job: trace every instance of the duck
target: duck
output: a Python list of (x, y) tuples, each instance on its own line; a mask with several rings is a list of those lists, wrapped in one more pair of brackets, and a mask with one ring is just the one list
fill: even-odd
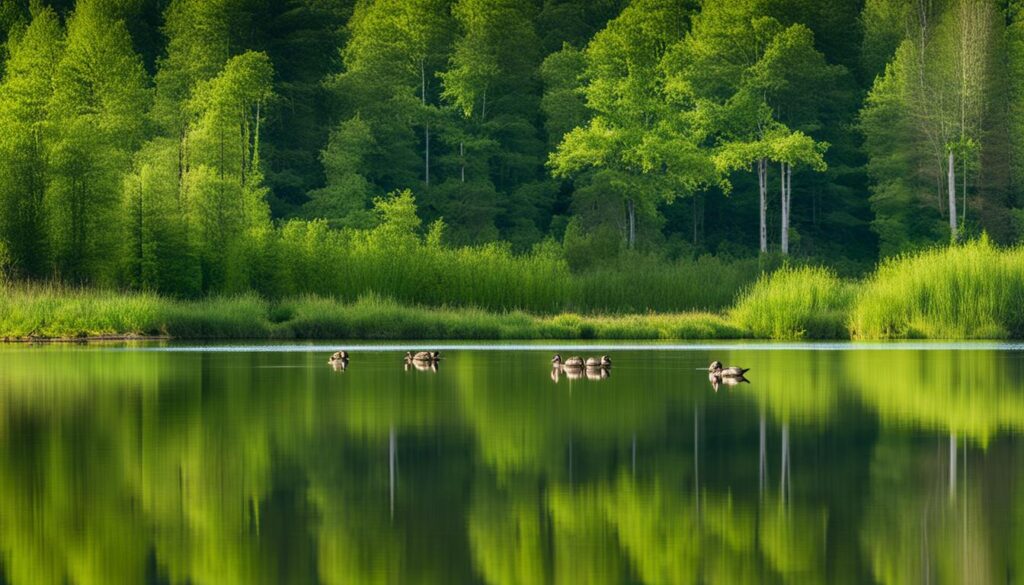
[(414, 354), (407, 351), (404, 359), (408, 362), (434, 362), (440, 360), (440, 353), (436, 351), (419, 351)]
[(569, 357), (563, 361), (562, 357), (558, 354), (555, 354), (552, 360), (552, 364), (554, 368), (575, 369), (583, 368), (585, 365), (583, 358), (575, 356)]
[(349, 360), (349, 355), (347, 351), (341, 350), (331, 355), (328, 361), (329, 364), (335, 364), (341, 362), (347, 363)]
[(743, 378), (745, 373), (751, 369), (749, 368), (743, 368), (734, 366), (724, 367), (722, 363), (716, 360), (711, 363), (708, 368), (709, 375), (713, 375), (722, 378)]

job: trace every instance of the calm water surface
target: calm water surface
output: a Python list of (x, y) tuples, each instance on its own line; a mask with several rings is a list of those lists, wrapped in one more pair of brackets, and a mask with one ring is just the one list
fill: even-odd
[[(566, 350), (562, 355), (610, 353), (616, 365), (604, 380), (551, 378), (549, 344), (509, 348), (460, 347), (448, 351), (437, 372), (402, 369), (402, 344), (385, 348), (357, 347), (347, 371), (334, 371), (325, 363), (332, 347), (0, 347), (0, 582), (25, 585), (171, 583), (179, 584), (546, 583), (1015, 583), (1024, 581), (1024, 353), (1013, 345), (803, 346), (744, 345)], [(714, 359), (751, 368), (749, 384), (714, 389), (700, 370)]]

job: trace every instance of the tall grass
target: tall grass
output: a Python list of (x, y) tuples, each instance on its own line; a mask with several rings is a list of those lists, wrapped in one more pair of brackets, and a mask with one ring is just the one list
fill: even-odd
[(999, 249), (990, 244), (986, 237), (980, 240), (953, 247), (936, 249), (913, 255), (902, 256), (883, 263), (872, 277), (862, 286), (851, 315), (851, 331), (855, 338), (923, 338), (946, 339), (989, 338), (1021, 338), (1024, 334), (1024, 248)]
[(540, 317), (520, 311), (494, 312), (474, 308), (420, 307), (369, 294), (350, 303), (326, 297), (302, 296), (271, 303), (254, 295), (216, 297), (195, 301), (176, 300), (145, 293), (121, 293), (50, 286), (1, 286), (0, 291), (0, 338), (10, 339), (111, 337), (116, 336), (168, 336), (181, 339), (271, 339), (292, 338), (315, 339), (700, 339), (742, 337), (745, 333), (718, 316), (698, 313), (586, 316), (569, 313)]
[(232, 297), (216, 297), (194, 302), (178, 301), (148, 293), (129, 293), (48, 285), (0, 285), (0, 338), (15, 339), (48, 338), (74, 338), (116, 336), (169, 336), (187, 338), (258, 338), (270, 335), (271, 327), (267, 317), (268, 303), (255, 295)]
[[(519, 257), (500, 247), (437, 249), (417, 241), (403, 243), (422, 258), (368, 251), (349, 241), (330, 252), (289, 257), (302, 259), (285, 265), (297, 279), (308, 279), (303, 288), (346, 291), (340, 295), (299, 293), (268, 300), (254, 294), (186, 301), (145, 293), (128, 293), (54, 286), (0, 285), (0, 338), (72, 338), (133, 335), (185, 338), (514, 339), (698, 339), (751, 337), (776, 339), (1023, 338), (1024, 326), (1024, 248), (998, 249), (984, 239), (960, 246), (932, 250), (887, 261), (865, 281), (858, 283), (838, 278), (832, 270), (818, 267), (785, 267), (747, 284), (732, 309), (721, 314), (676, 311), (675, 307), (708, 307), (715, 310), (728, 305), (729, 291), (756, 273), (755, 265), (738, 262), (724, 266), (709, 260), (686, 261), (670, 267), (641, 261), (618, 272), (610, 265), (586, 275), (574, 275), (544, 250)], [(374, 275), (373, 258), (392, 265)], [(385, 297), (373, 291), (389, 287), (394, 296)]]
[(694, 260), (684, 259), (673, 263), (637, 256), (628, 256), (621, 261), (576, 275), (572, 279), (570, 309), (578, 311), (603, 313), (696, 310), (718, 310), (730, 307), (743, 289), (755, 282), (762, 270), (757, 258), (724, 261), (706, 255)]
[(741, 289), (755, 280), (761, 270), (757, 259), (722, 261), (708, 257), (671, 263), (632, 255), (606, 262), (597, 269), (581, 273), (570, 272), (559, 245), (549, 242), (526, 254), (514, 254), (509, 247), (497, 244), (454, 248), (442, 246), (436, 238), (381, 227), (376, 229), (331, 231), (318, 222), (292, 222), (284, 226), (271, 254), (278, 273), (261, 285), (261, 291), (270, 298), (284, 298), (312, 294), (352, 302), (371, 293), (411, 305), (473, 307), (495, 311), (521, 310), (537, 314), (552, 314), (564, 311), (615, 313), (662, 311), (716, 310), (730, 306)]
[(742, 296), (729, 316), (740, 327), (748, 330), (756, 337), (776, 339), (800, 339), (804, 338), (825, 339), (845, 338), (848, 334), (846, 324), (849, 307), (853, 297), (852, 285), (839, 279), (832, 270), (811, 266), (795, 268), (785, 267), (769, 275), (762, 276), (753, 287)]

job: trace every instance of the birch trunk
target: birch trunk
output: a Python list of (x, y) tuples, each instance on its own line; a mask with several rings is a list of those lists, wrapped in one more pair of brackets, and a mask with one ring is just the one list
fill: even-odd
[(760, 225), (760, 253), (767, 253), (768, 249), (767, 228), (767, 162), (764, 158), (758, 159), (757, 166), (759, 187)]
[(781, 179), (780, 177), (781, 191), (780, 195), (781, 201), (781, 253), (788, 256), (789, 248), (789, 207), (788, 184), (788, 170), (789, 166), (785, 163), (781, 163)]
[(958, 238), (958, 226), (956, 192), (955, 167), (955, 161), (954, 154), (951, 150), (948, 154), (948, 181), (947, 179), (948, 189), (949, 221), (951, 232), (951, 241), (956, 242)]

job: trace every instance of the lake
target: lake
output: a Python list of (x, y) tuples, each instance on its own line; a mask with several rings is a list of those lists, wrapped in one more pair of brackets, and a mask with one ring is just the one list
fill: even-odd
[[(149, 345), (0, 347), (0, 583), (33, 585), (151, 583), (237, 584), (462, 583), (1008, 583), (1024, 577), (1024, 347), (999, 344), (754, 344), (570, 346), (547, 343), (521, 346), (419, 345), (444, 353), (436, 372), (403, 368), (404, 344), (348, 347), (353, 359), (343, 372), (325, 363), (335, 346), (221, 346)], [(549, 359), (557, 348), (563, 356), (609, 354), (614, 362), (610, 377), (553, 378)], [(703, 370), (713, 359), (750, 368), (748, 384), (714, 388)]]

